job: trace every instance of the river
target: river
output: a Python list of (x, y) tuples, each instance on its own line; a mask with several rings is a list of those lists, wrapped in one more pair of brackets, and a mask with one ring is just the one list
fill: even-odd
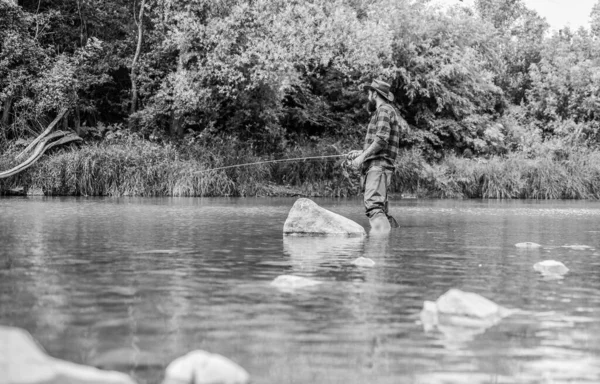
[[(0, 324), (26, 328), (52, 356), (86, 364), (110, 351), (126, 348), (144, 351), (157, 361), (127, 371), (140, 383), (160, 383), (164, 363), (191, 350), (202, 349), (224, 355), (247, 369), (254, 383), (276, 384), (287, 383), (600, 383), (600, 202), (582, 201), (392, 200), (392, 212), (401, 226), (388, 237), (346, 238), (283, 238), (282, 226), (295, 199), (135, 198), (6, 198), (0, 198)], [(425, 330), (418, 317), (425, 300), (434, 301), (451, 287), (475, 292), (503, 306), (523, 310), (481, 333)], [(318, 204), (368, 226), (360, 200), (314, 199)], [(321, 285), (285, 292), (268, 284), (281, 274), (293, 274), (321, 281)], [(571, 270), (563, 279), (547, 279), (533, 270), (533, 264), (544, 259), (560, 260)], [(350, 262), (361, 255), (375, 260), (374, 267), (356, 267)], [(539, 249), (521, 249), (514, 246), (522, 241), (542, 244)]]

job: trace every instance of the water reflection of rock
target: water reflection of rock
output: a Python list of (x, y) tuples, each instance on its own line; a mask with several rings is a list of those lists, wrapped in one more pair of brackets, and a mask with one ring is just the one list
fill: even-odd
[(323, 265), (337, 262), (344, 264), (362, 255), (365, 241), (365, 237), (353, 237), (297, 236), (283, 236), (283, 245), (284, 253), (289, 256), (294, 272), (307, 273), (313, 272)]

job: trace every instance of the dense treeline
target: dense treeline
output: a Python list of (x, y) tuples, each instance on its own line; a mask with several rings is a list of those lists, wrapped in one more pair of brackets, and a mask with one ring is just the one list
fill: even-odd
[[(295, 186), (307, 194), (349, 195), (358, 191), (355, 181), (332, 162), (285, 164), (231, 170), (217, 174), (194, 173), (202, 169), (257, 160), (342, 153), (360, 146), (368, 117), (359, 85), (376, 77), (391, 82), (398, 109), (412, 128), (401, 140), (404, 153), (398, 164), (397, 190), (441, 196), (565, 198), (598, 198), (594, 183), (599, 179), (600, 103), (600, 4), (591, 12), (591, 29), (550, 31), (547, 22), (520, 0), (476, 0), (474, 7), (437, 8), (427, 0), (102, 0), (0, 0), (0, 150), (0, 171), (14, 165), (13, 157), (62, 110), (68, 110), (62, 128), (75, 130), (85, 141), (83, 145), (53, 151), (44, 161), (18, 176), (2, 181), (0, 190), (22, 185), (35, 186), (53, 194), (230, 195), (269, 194), (274, 184)], [(585, 165), (585, 173), (573, 174)]]

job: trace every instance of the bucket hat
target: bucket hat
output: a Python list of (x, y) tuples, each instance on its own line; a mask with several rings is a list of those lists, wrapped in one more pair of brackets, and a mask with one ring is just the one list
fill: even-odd
[(377, 92), (383, 97), (390, 102), (394, 102), (394, 95), (390, 91), (391, 87), (389, 83), (379, 80), (372, 80), (371, 84), (367, 84), (363, 85), (363, 90), (372, 90)]

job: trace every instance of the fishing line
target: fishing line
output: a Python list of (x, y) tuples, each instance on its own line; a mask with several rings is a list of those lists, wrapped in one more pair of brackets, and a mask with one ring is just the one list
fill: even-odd
[(255, 165), (271, 163), (287, 162), (292, 161), (300, 161), (321, 159), (345, 157), (347, 154), (341, 154), (337, 155), (333, 155), (317, 156), (309, 157), (293, 158), (263, 161), (248, 163), (232, 165), (220, 167), (204, 170), (194, 172), (194, 174), (207, 172), (228, 169), (238, 167), (250, 166)]

